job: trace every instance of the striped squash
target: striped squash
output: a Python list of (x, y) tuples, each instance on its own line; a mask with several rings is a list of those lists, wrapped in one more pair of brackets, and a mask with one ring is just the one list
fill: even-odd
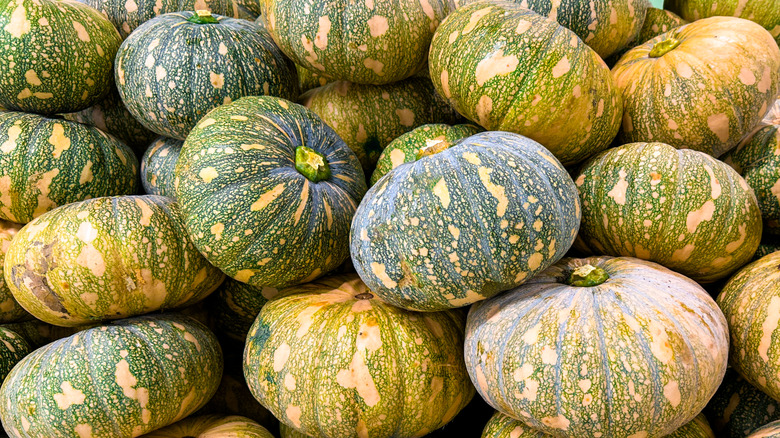
[(747, 438), (780, 438), (780, 420), (768, 424), (758, 429), (749, 435)]
[(222, 373), (222, 355), (216, 339), (201, 323), (183, 316), (170, 314), (163, 316), (149, 316), (122, 320), (80, 332), (37, 349), (17, 364), (0, 387), (0, 417), (7, 433), (14, 438), (112, 437), (117, 438), (137, 437), (185, 418), (201, 406), (214, 394)]
[(199, 120), (211, 109), (244, 96), (255, 95), (272, 95), (294, 100), (298, 95), (296, 72), (275, 45), (269, 34), (261, 27), (247, 20), (231, 18), (202, 11), (194, 12), (186, 11), (161, 15), (141, 25), (119, 48), (115, 63), (116, 84), (121, 97), (131, 114), (148, 128), (160, 135), (183, 140)]
[(516, 134), (504, 132), (483, 132), (464, 139), (456, 146), (394, 169), (370, 189), (356, 212), (351, 231), (351, 254), (356, 270), (372, 291), (391, 304), (411, 310), (432, 311), (465, 306), (521, 284), (562, 257), (574, 240), (580, 220), (580, 205), (573, 182), (561, 164), (540, 144)]
[(572, 165), (609, 146), (618, 131), (622, 109), (620, 93), (602, 59), (572, 32), (524, 7), (519, 3), (496, 1), (469, 4), (452, 12), (437, 30), (432, 41), (429, 59), (430, 75), (436, 89), (463, 115), (486, 129), (516, 132), (538, 141), (548, 149), (565, 165)]
[(109, 93), (111, 82), (111, 73), (114, 57), (121, 41), (120, 36), (110, 21), (94, 9), (72, 0), (1, 0), (0, 5), (0, 45), (3, 49), (3, 54), (0, 58), (0, 106), (13, 110), (45, 114), (80, 111), (96, 103)]
[(772, 421), (780, 420), (780, 403), (745, 381), (733, 368), (728, 368), (723, 381), (718, 390), (708, 404), (704, 411), (717, 436), (727, 438), (744, 438), (758, 428)]
[(356, 2), (352, 0), (338, 0), (330, 2), (307, 0), (293, 2), (281, 0), (262, 0), (260, 4), (261, 17), (282, 51), (296, 63), (307, 69), (321, 72), (322, 76), (362, 84), (387, 84), (404, 79), (414, 74), (424, 66), (429, 45), (434, 31), (450, 10), (450, 0), (427, 0), (416, 2), (396, 0)]
[(186, 139), (176, 166), (177, 198), (181, 205), (188, 231), (195, 244), (211, 263), (236, 280), (258, 287), (281, 287), (310, 281), (340, 265), (348, 256), (348, 233), (353, 214), (366, 189), (365, 177), (355, 155), (330, 127), (312, 112), (299, 105), (271, 96), (252, 96), (217, 108), (208, 114)]
[(215, 322), (218, 333), (240, 342), (245, 342), (246, 336), (260, 311), (265, 304), (278, 293), (278, 289), (267, 287), (256, 287), (228, 278), (212, 296), (210, 309), (211, 315)]
[(752, 0), (748, 1), (732, 0), (665, 0), (664, 8), (677, 13), (686, 19), (692, 21), (714, 16), (731, 16), (743, 18), (754, 21), (762, 26), (772, 34), (776, 41), (780, 46), (780, 3), (775, 0)]
[(205, 416), (190, 417), (171, 425), (144, 435), (143, 438), (215, 438), (219, 437), (232, 438), (275, 438), (266, 428), (247, 417), (235, 416), (203, 415)]
[[(472, 306), (466, 325), (465, 356), (467, 368), (479, 394), (497, 410), (520, 419), (532, 428), (560, 437), (622, 436), (653, 437), (669, 434), (690, 421), (703, 409), (723, 379), (727, 364), (729, 343), (726, 320), (709, 294), (693, 281), (654, 263), (632, 258), (593, 257), (582, 259), (565, 259), (516, 289)], [(621, 411), (640, 415), (620, 415)]]
[(463, 314), (459, 311), (419, 314), (403, 310), (387, 304), (377, 296), (355, 275), (329, 277), (304, 285), (289, 288), (264, 306), (248, 335), (244, 355), (244, 373), (252, 394), (282, 422), (300, 432), (320, 438), (358, 436), (377, 438), (404, 438), (421, 437), (449, 422), (472, 398), (474, 391), (463, 364)]
[(444, 124), (426, 124), (398, 137), (388, 144), (379, 157), (376, 167), (371, 176), (370, 182), (371, 186), (391, 170), (403, 164), (415, 161), (419, 158), (449, 148), (461, 140), (483, 130), (475, 125), (465, 124), (452, 126)]
[(150, 194), (163, 196), (176, 199), (175, 186), (175, 168), (181, 149), (183, 145), (183, 141), (165, 137), (159, 137), (146, 149), (141, 160), (140, 168), (141, 180), (145, 193)]
[(32, 351), (32, 348), (26, 339), (21, 335), (7, 326), (0, 326), (0, 383), (4, 380), (13, 367), (22, 359)]
[(178, 206), (168, 198), (148, 195), (144, 196), (104, 197), (66, 205), (39, 217), (20, 230), (6, 254), (5, 261), (6, 281), (17, 301), (38, 319), (55, 325), (71, 326), (187, 306), (201, 300), (218, 287), (225, 276), (201, 256), (187, 236)]
[(759, 244), (762, 228), (760, 214), (755, 196), (745, 181), (732, 168), (704, 153), (685, 149), (679, 150), (662, 143), (633, 143), (605, 151), (585, 164), (576, 180), (582, 202), (582, 225), (579, 232), (583, 242), (598, 253), (617, 256), (630, 256), (654, 261), (700, 282), (711, 282), (727, 276), (750, 260)]
[[(619, 140), (623, 143), (646, 141), (662, 142), (680, 148), (696, 149), (718, 157), (734, 147), (761, 119), (780, 91), (780, 50), (769, 33), (758, 25), (743, 19), (727, 17), (713, 17), (679, 27), (640, 45), (627, 52), (613, 68), (612, 73), (622, 95), (625, 108)], [(719, 62), (702, 62), (715, 59)]]
[(10, 288), (6, 286), (5, 277), (3, 273), (2, 265), (12, 240), (23, 226), (18, 224), (0, 219), (0, 323), (9, 323), (23, 321), (33, 319), (33, 316), (23, 309), (12, 295)]
[(48, 211), (62, 205), (100, 196), (134, 194), (137, 189), (138, 161), (132, 151), (123, 143), (95, 128), (77, 123), (31, 114), (16, 112), (0, 112), (0, 219), (21, 223), (26, 223)]
[(430, 123), (455, 123), (459, 116), (446, 102), (438, 96), (428, 78), (414, 77), (395, 83), (381, 86), (373, 85), (357, 85), (342, 81), (334, 82), (308, 92), (299, 98), (303, 104), (321, 117), (347, 144), (357, 155), (367, 175), (371, 173), (383, 149), (397, 137), (419, 126)]

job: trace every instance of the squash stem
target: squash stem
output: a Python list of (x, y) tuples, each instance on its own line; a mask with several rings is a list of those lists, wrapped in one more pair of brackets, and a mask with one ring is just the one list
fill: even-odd
[(316, 183), (327, 179), (331, 177), (331, 172), (327, 160), (325, 156), (310, 148), (305, 146), (297, 146), (295, 153), (295, 166), (298, 171), (311, 181)]
[(197, 24), (213, 24), (218, 23), (218, 20), (213, 16), (209, 10), (197, 10), (194, 15), (191, 16), (187, 21)]
[(649, 53), (649, 57), (654, 58), (658, 58), (664, 55), (679, 46), (681, 42), (675, 38), (671, 37), (666, 39), (655, 44)]
[(443, 151), (447, 149), (451, 146), (451, 143), (447, 141), (442, 139), (443, 140), (436, 141), (426, 145), (418, 150), (416, 157), (418, 160), (424, 157), (436, 154)]
[(567, 280), (567, 284), (578, 287), (591, 287), (600, 285), (610, 278), (604, 269), (587, 264), (576, 268), (569, 276)]

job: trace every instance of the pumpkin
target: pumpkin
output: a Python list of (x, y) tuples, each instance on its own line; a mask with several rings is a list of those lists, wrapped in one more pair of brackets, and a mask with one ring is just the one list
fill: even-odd
[(582, 225), (579, 232), (583, 242), (598, 253), (617, 256), (630, 256), (654, 261), (700, 282), (712, 282), (726, 276), (748, 262), (758, 247), (762, 229), (760, 214), (755, 196), (745, 181), (732, 168), (704, 153), (685, 149), (679, 150), (662, 143), (632, 143), (605, 151), (585, 164), (576, 180), (582, 203)]
[(407, 2), (398, 0), (358, 2), (350, 0), (341, 0), (325, 3), (311, 0), (292, 2), (280, 0), (262, 0), (260, 4), (261, 16), (270, 32), (282, 51), (296, 63), (307, 69), (320, 72), (324, 77), (356, 83), (380, 85), (395, 82), (411, 76), (423, 67), (433, 32), (450, 10), (450, 0), (427, 0), (419, 2)]
[(664, 8), (677, 13), (687, 20), (692, 21), (714, 16), (731, 16), (743, 18), (754, 21), (762, 26), (772, 34), (776, 41), (780, 46), (780, 3), (774, 0), (753, 0), (746, 2), (735, 0), (718, 1), (712, 0), (665, 0)]
[(335, 132), (310, 110), (286, 100), (268, 96), (251, 96), (219, 107), (207, 114), (185, 141), (175, 171), (177, 181), (176, 194), (182, 208), (188, 232), (195, 244), (211, 263), (236, 280), (258, 287), (281, 287), (310, 281), (340, 265), (348, 256), (348, 233), (353, 214), (366, 189), (365, 178), (357, 158)]
[[(471, 306), (466, 327), (465, 354), (467, 368), (479, 394), (496, 409), (522, 421), (530, 427), (558, 437), (615, 436), (661, 436), (669, 434), (690, 421), (703, 409), (721, 382), (726, 370), (729, 344), (726, 321), (713, 299), (695, 282), (654, 263), (632, 258), (593, 257), (582, 259), (565, 259), (514, 290)], [(639, 415), (620, 415), (619, 412), (643, 413)]]
[(228, 337), (243, 343), (250, 328), (263, 306), (278, 293), (278, 289), (267, 287), (256, 287), (230, 279), (227, 279), (214, 294), (211, 306), (211, 313), (220, 334), (224, 334)]
[(749, 435), (748, 438), (776, 438), (780, 437), (780, 421), (775, 421), (764, 426), (758, 429)]
[(275, 438), (272, 434), (262, 426), (249, 418), (238, 416), (205, 415), (187, 418), (164, 428), (152, 432), (142, 437), (149, 438), (206, 438), (219, 437), (242, 438)]
[(231, 18), (202, 11), (194, 12), (186, 11), (161, 15), (144, 23), (123, 42), (116, 56), (115, 73), (118, 91), (131, 114), (148, 128), (160, 135), (183, 140), (198, 121), (211, 109), (246, 95), (274, 95), (293, 100), (298, 96), (296, 73), (263, 28), (247, 20)]
[(726, 438), (744, 438), (756, 429), (772, 421), (780, 420), (780, 403), (745, 381), (737, 372), (730, 368), (726, 372), (723, 382), (708, 404), (704, 411), (718, 436)]
[(640, 45), (627, 52), (613, 68), (612, 73), (622, 94), (625, 108), (619, 140), (624, 143), (635, 142), (661, 142), (680, 148), (696, 149), (718, 157), (734, 147), (761, 119), (780, 91), (780, 50), (769, 33), (758, 25), (743, 19), (727, 17), (713, 17), (679, 27)]
[(453, 11), (437, 30), (432, 41), (429, 57), (430, 76), (437, 91), (443, 96), (463, 115), (488, 130), (512, 131), (527, 136), (545, 146), (565, 165), (575, 164), (607, 147), (618, 132), (622, 110), (620, 93), (610, 75), (608, 68), (601, 58), (572, 32), (550, 20), (522, 7), (520, 3), (499, 1), (473, 3)]
[(138, 162), (134, 154), (126, 145), (95, 128), (73, 122), (20, 112), (0, 112), (0, 219), (24, 224), (58, 206), (94, 197), (129, 194), (134, 194), (137, 189)]
[(183, 316), (171, 314), (163, 316), (150, 316), (127, 319), (82, 331), (35, 350), (16, 365), (0, 388), (0, 417), (9, 436), (31, 438), (85, 436), (126, 438), (135, 437), (173, 423), (187, 416), (206, 403), (216, 389), (222, 373), (222, 355), (216, 339), (201, 323)]
[(202, 300), (222, 282), (224, 275), (205, 261), (187, 237), (177, 204), (167, 198), (147, 194), (143, 196), (103, 197), (66, 205), (41, 216), (20, 230), (6, 254), (5, 261), (6, 282), (19, 303), (37, 318), (54, 325), (75, 326), (95, 321), (122, 318), (154, 311), (183, 307)]
[(164, 137), (159, 137), (146, 149), (141, 160), (140, 168), (141, 180), (145, 193), (163, 196), (176, 199), (175, 186), (175, 168), (181, 149), (183, 145), (183, 141)]
[(354, 275), (326, 277), (311, 283), (286, 289), (264, 306), (249, 332), (244, 353), (244, 373), (252, 394), (282, 422), (300, 432), (317, 437), (348, 436), (368, 436), (376, 438), (403, 438), (420, 437), (446, 424), (469, 402), (474, 393), (463, 364), (463, 313), (457, 311), (417, 314), (387, 304)]
[(562, 257), (574, 240), (580, 220), (580, 205), (573, 182), (561, 164), (541, 145), (527, 138), (509, 132), (485, 132), (468, 137), (453, 147), (396, 168), (379, 180), (368, 192), (355, 213), (351, 233), (351, 255), (356, 271), (372, 291), (391, 304), (411, 310), (432, 311), (465, 306), (521, 284)]
[(4, 380), (13, 367), (23, 358), (32, 351), (30, 344), (20, 334), (5, 326), (0, 326), (0, 352), (0, 383)]
[(69, 0), (1, 0), (0, 5), (0, 45), (3, 49), (3, 55), (0, 59), (0, 105), (10, 110), (47, 114), (80, 111), (98, 102), (109, 92), (111, 84), (111, 73), (114, 57), (121, 41), (119, 34), (110, 22), (97, 11), (80, 3)]
[(10, 243), (22, 226), (5, 220), (0, 220), (0, 323), (8, 323), (34, 319), (29, 313), (22, 308), (14, 298), (10, 290), (6, 285), (1, 265), (10, 246)]
[(442, 150), (452, 146), (462, 139), (480, 132), (482, 128), (469, 124), (451, 126), (444, 124), (428, 124), (419, 127), (394, 139), (382, 152), (378, 159), (376, 167), (371, 176), (370, 182), (371, 186), (391, 170), (403, 164), (414, 161), (433, 152)]

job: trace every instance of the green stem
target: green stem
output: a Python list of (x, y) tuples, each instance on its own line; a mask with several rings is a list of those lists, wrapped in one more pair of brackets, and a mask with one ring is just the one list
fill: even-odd
[(649, 53), (649, 57), (654, 58), (658, 58), (664, 55), (679, 46), (682, 43), (674, 37), (668, 37), (668, 38), (655, 44)]
[(591, 287), (600, 285), (610, 278), (604, 269), (587, 264), (579, 267), (572, 272), (567, 280), (567, 284), (578, 287)]
[(324, 155), (306, 146), (297, 146), (295, 153), (295, 166), (298, 171), (311, 181), (316, 183), (330, 178), (331, 172), (327, 160)]
[(191, 16), (187, 21), (197, 24), (213, 24), (218, 23), (218, 20), (212, 15), (210, 11), (206, 10), (197, 10), (194, 15)]

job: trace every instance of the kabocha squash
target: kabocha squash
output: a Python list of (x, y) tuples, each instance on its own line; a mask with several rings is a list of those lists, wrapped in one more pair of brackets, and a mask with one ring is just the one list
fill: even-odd
[(391, 170), (403, 164), (415, 161), (419, 158), (448, 148), (465, 138), (480, 132), (482, 128), (469, 124), (451, 126), (444, 124), (427, 124), (419, 127), (398, 137), (387, 146), (379, 157), (376, 167), (371, 176), (370, 182), (371, 186)]
[(450, 10), (450, 0), (430, 0), (411, 2), (397, 0), (357, 2), (350, 0), (339, 0), (331, 2), (308, 0), (291, 2), (283, 0), (262, 0), (260, 4), (261, 16), (282, 51), (296, 63), (308, 69), (320, 72), (324, 77), (361, 84), (386, 84), (404, 79), (414, 74), (423, 67), (433, 32)]
[[(34, 319), (29, 313), (22, 308), (14, 298), (9, 288), (6, 284), (1, 266), (0, 267), (0, 323), (8, 323)], [(6, 254), (13, 239), (22, 226), (18, 224), (0, 219), (0, 266), (3, 262)]]
[(351, 255), (356, 270), (372, 291), (391, 304), (411, 310), (432, 311), (465, 306), (521, 284), (562, 257), (574, 240), (580, 220), (580, 205), (573, 182), (561, 164), (541, 145), (520, 135), (504, 132), (484, 132), (466, 138), (454, 147), (398, 167), (383, 177), (369, 191), (356, 212), (351, 231)]
[(138, 161), (132, 151), (123, 143), (95, 128), (73, 122), (20, 112), (0, 112), (0, 218), (19, 223), (26, 223), (46, 212), (61, 205), (94, 197), (129, 194), (133, 194), (137, 191)]
[(760, 214), (755, 196), (745, 181), (732, 168), (704, 153), (685, 149), (679, 151), (663, 143), (633, 143), (605, 151), (585, 164), (576, 180), (582, 203), (582, 225), (579, 231), (582, 242), (598, 253), (617, 256), (631, 256), (654, 261), (700, 282), (712, 282), (728, 275), (749, 261), (759, 244), (762, 228)]
[(205, 415), (187, 418), (164, 428), (154, 431), (143, 436), (145, 438), (216, 438), (220, 437), (235, 438), (275, 438), (272, 434), (261, 425), (246, 417), (236, 416)]
[[(673, 432), (693, 419), (705, 406), (723, 379), (727, 364), (729, 343), (726, 321), (713, 299), (695, 282), (654, 263), (631, 258), (592, 257), (583, 259), (565, 259), (516, 289), (472, 306), (466, 325), (465, 357), (470, 376), (483, 398), (495, 408), (522, 421), (533, 428), (558, 437), (627, 436), (662, 436)], [(640, 415), (620, 415), (621, 411)]]
[(186, 306), (201, 300), (218, 287), (224, 276), (201, 256), (187, 236), (178, 206), (169, 198), (147, 195), (143, 196), (104, 197), (66, 205), (41, 216), (20, 230), (5, 256), (5, 272), (6, 282), (14, 296), (23, 307), (39, 319), (55, 325), (71, 326)]
[(779, 45), (780, 43), (780, 3), (774, 0), (753, 0), (749, 1), (729, 0), (666, 0), (663, 8), (677, 13), (687, 20), (692, 21), (715, 16), (732, 16), (747, 19), (758, 23), (771, 33)]
[(117, 88), (130, 113), (149, 129), (161, 135), (184, 140), (194, 125), (211, 109), (244, 96), (253, 95), (273, 95), (293, 100), (299, 95), (295, 69), (287, 61), (264, 29), (250, 21), (211, 14), (207, 11), (187, 11), (161, 15), (143, 24), (122, 43), (116, 56), (115, 69)]
[(278, 293), (278, 289), (266, 287), (255, 287), (228, 278), (215, 293), (212, 299), (211, 312), (219, 333), (227, 336), (242, 343), (246, 340), (246, 336), (260, 311), (265, 304)]
[(32, 351), (30, 344), (20, 334), (9, 328), (4, 326), (0, 326), (0, 382), (2, 382), (14, 366), (23, 358)]
[(384, 148), (397, 137), (419, 126), (430, 123), (455, 123), (459, 115), (437, 94), (428, 78), (413, 77), (397, 83), (380, 86), (372, 85), (357, 85), (342, 81), (334, 82), (308, 92), (300, 97), (303, 105), (315, 112), (341, 137), (360, 159), (364, 172), (370, 174)]
[(737, 18), (725, 17), (713, 17), (678, 27), (628, 51), (613, 68), (612, 73), (623, 97), (624, 111), (621, 131), (617, 139), (623, 143), (646, 141), (662, 142), (676, 147), (695, 149), (718, 157), (734, 147), (761, 119), (777, 96), (780, 88), (780, 50), (768, 32), (755, 23)]
[(780, 419), (780, 403), (747, 382), (734, 369), (728, 368), (722, 383), (704, 411), (717, 436), (727, 438), (743, 438), (747, 436), (753, 431), (770, 422)]
[(111, 84), (111, 73), (114, 57), (121, 41), (119, 34), (112, 24), (96, 10), (77, 2), (69, 0), (2, 0), (0, 4), (0, 46), (4, 50), (0, 60), (0, 105), (10, 110), (47, 114), (80, 111), (96, 103), (109, 92)]
[(248, 336), (244, 353), (244, 373), (252, 394), (282, 422), (305, 434), (320, 438), (339, 436), (367, 436), (375, 438), (404, 438), (421, 437), (449, 422), (472, 398), (474, 391), (463, 364), (463, 314), (459, 311), (419, 314), (390, 306), (378, 297), (355, 275), (327, 277), (311, 283), (289, 288), (263, 307)]
[(282, 287), (310, 281), (340, 265), (349, 256), (348, 233), (353, 214), (366, 190), (365, 177), (356, 156), (337, 135), (314, 113), (299, 105), (271, 96), (252, 96), (219, 107), (207, 114), (185, 141), (176, 167), (177, 199), (181, 205), (188, 231), (195, 244), (211, 263), (236, 280), (258, 287)]
[(566, 166), (574, 164), (607, 147), (618, 132), (622, 110), (621, 97), (607, 67), (598, 55), (571, 32), (552, 21), (514, 3), (503, 1), (472, 3), (454, 11), (437, 30), (432, 41), (429, 57), (430, 76), (437, 90), (463, 115), (486, 129), (516, 132), (538, 141), (548, 149)]
[(87, 436), (125, 438), (136, 437), (183, 419), (207, 402), (216, 389), (222, 373), (222, 355), (216, 339), (201, 323), (183, 316), (170, 314), (163, 316), (149, 316), (122, 320), (80, 332), (37, 349), (18, 363), (0, 388), (0, 417), (6, 432), (12, 437), (46, 438), (82, 437)]
[(749, 435), (748, 438), (780, 438), (780, 421), (775, 421), (764, 426), (758, 429)]
[(145, 193), (163, 196), (176, 199), (175, 186), (175, 168), (181, 149), (183, 145), (183, 141), (164, 137), (159, 137), (147, 148), (141, 160), (140, 168), (141, 180)]

